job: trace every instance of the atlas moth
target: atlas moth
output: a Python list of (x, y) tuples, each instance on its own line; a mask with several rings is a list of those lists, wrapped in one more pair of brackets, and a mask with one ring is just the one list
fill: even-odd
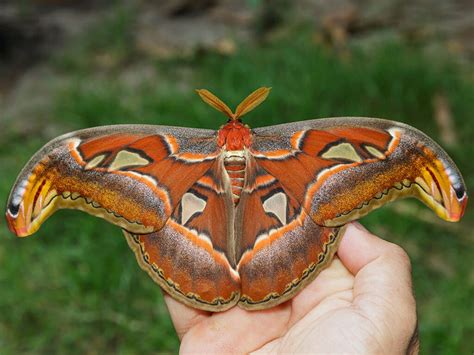
[(20, 173), (8, 200), (6, 216), (10, 231), (21, 237), (33, 234), (49, 216), (61, 208), (78, 209), (102, 218), (122, 228), (127, 241), (143, 270), (171, 296), (188, 306), (209, 311), (224, 311), (236, 305), (249, 310), (265, 309), (279, 304), (291, 298), (316, 277), (334, 256), (345, 225), (387, 202), (402, 197), (417, 197), (444, 220), (458, 221), (466, 210), (467, 194), (461, 174), (449, 156), (429, 137), (406, 124), (374, 118), (344, 117), (310, 120), (253, 129), (242, 123), (241, 117), (263, 102), (271, 89), (262, 86), (239, 104), (234, 112), (222, 101), (207, 90), (196, 90), (204, 101), (227, 116), (227, 123), (217, 130), (147, 125), (119, 125), (90, 128), (66, 134), (49, 142), (33, 156)]

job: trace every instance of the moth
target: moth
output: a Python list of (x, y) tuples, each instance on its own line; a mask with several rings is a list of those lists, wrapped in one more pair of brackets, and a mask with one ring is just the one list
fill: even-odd
[(102, 218), (122, 228), (127, 241), (143, 270), (171, 296), (188, 306), (209, 311), (224, 311), (236, 305), (249, 310), (265, 309), (279, 304), (291, 298), (315, 278), (334, 256), (345, 225), (387, 202), (403, 197), (417, 197), (444, 220), (458, 221), (463, 214), (467, 201), (466, 189), (461, 174), (449, 156), (429, 137), (406, 124), (374, 118), (343, 117), (311, 120), (253, 129), (242, 123), (241, 117), (264, 101), (270, 89), (262, 86), (240, 102), (235, 112), (208, 90), (196, 90), (204, 101), (227, 116), (227, 123), (217, 130), (147, 125), (119, 125), (90, 128), (66, 134), (49, 142), (31, 158), (19, 175), (7, 203), (6, 218), (11, 231), (21, 237), (33, 234), (49, 216), (61, 208), (78, 209)]

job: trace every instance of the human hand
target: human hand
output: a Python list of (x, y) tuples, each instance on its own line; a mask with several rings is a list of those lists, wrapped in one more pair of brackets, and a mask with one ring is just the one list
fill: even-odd
[(358, 223), (351, 223), (347, 228), (333, 262), (310, 284), (292, 299), (276, 307), (261, 311), (246, 311), (236, 307), (221, 313), (204, 312), (187, 307), (165, 295), (165, 299), (181, 343), (180, 352), (215, 353), (281, 352), (368, 353), (412, 353), (418, 351), (416, 304), (412, 293), (410, 260), (403, 249), (371, 234)]

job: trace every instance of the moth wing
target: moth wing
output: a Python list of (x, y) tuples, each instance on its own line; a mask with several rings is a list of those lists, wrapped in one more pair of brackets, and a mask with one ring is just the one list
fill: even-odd
[(93, 128), (70, 133), (57, 138), (40, 149), (27, 164), (18, 177), (8, 200), (6, 216), (10, 229), (19, 236), (25, 236), (34, 233), (44, 221), (56, 210), (62, 208), (70, 208), (83, 210), (91, 214), (105, 219), (133, 233), (143, 233), (155, 231), (162, 228), (175, 208), (181, 197), (212, 165), (218, 153), (215, 141), (216, 131), (173, 127), (140, 125), (118, 125)]
[(317, 225), (299, 203), (285, 188), (278, 179), (260, 167), (250, 158), (247, 164), (246, 182), (237, 208), (235, 229), (238, 263), (237, 268), (241, 282), (241, 294), (239, 307), (251, 310), (269, 308), (290, 299), (306, 285), (313, 280), (332, 259), (343, 231), (339, 228), (330, 228)]
[(182, 197), (177, 206), (163, 228), (156, 232), (141, 235), (125, 232), (129, 245), (135, 253), (139, 264), (161, 287), (177, 300), (192, 307), (209, 311), (223, 311), (233, 306), (238, 302), (240, 293), (240, 278), (235, 270), (234, 247), (229, 237), (233, 235), (233, 204), (231, 190), (222, 183), (220, 170), (223, 166), (217, 163), (191, 186)]
[(448, 220), (458, 220), (463, 213), (467, 199), (462, 178), (454, 163), (440, 147), (424, 134), (404, 124), (379, 119), (363, 118), (335, 118), (313, 120), (255, 129), (247, 163), (246, 179), (237, 210), (236, 221), (237, 269), (241, 278), (241, 295), (239, 306), (248, 309), (261, 309), (270, 307), (289, 299), (313, 279), (331, 260), (337, 248), (344, 224), (360, 217), (387, 202), (402, 197), (416, 197), (433, 209), (441, 217)]
[(301, 204), (303, 208), (319, 226), (339, 226), (365, 215), (372, 210), (392, 200), (403, 197), (416, 197), (437, 213), (440, 217), (449, 221), (456, 221), (460, 219), (464, 211), (467, 200), (466, 190), (461, 174), (446, 152), (431, 139), (416, 129), (405, 124), (386, 120), (371, 118), (343, 117), (305, 121), (255, 129), (252, 146), (250, 150), (258, 165), (279, 180), (285, 191)]

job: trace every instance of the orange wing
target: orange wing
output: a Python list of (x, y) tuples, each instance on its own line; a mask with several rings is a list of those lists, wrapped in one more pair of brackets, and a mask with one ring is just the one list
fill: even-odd
[(141, 267), (165, 290), (173, 297), (183, 303), (196, 308), (212, 311), (222, 311), (233, 306), (238, 302), (240, 294), (240, 278), (235, 267), (233, 235), (233, 223), (234, 219), (233, 202), (230, 187), (221, 183), (220, 166), (217, 161), (209, 171), (192, 185), (182, 197), (171, 216), (161, 230), (150, 234), (140, 235), (125, 233), (130, 246), (134, 251)]
[(337, 249), (343, 225), (396, 198), (413, 196), (423, 201), (444, 219), (455, 221), (462, 216), (467, 199), (463, 180), (456, 167), (446, 153), (430, 139), (420, 132), (403, 124), (376, 119), (337, 118), (333, 119), (307, 121), (253, 130), (252, 143), (247, 161), (246, 181), (237, 208), (235, 227), (237, 258), (237, 270), (240, 276), (241, 294), (239, 306), (249, 309), (267, 308), (285, 301), (297, 293), (329, 263)]
[(416, 197), (437, 213), (440, 217), (449, 221), (456, 221), (461, 218), (467, 202), (467, 194), (461, 174), (449, 156), (431, 139), (419, 131), (401, 123), (378, 119), (360, 118), (335, 118), (308, 121), (254, 130), (254, 141), (251, 150), (259, 166), (278, 179), (287, 193), (299, 202), (317, 224), (327, 226), (339, 226), (358, 218), (387, 202), (402, 197)]
[(131, 232), (142, 233), (158, 230), (162, 228), (185, 192), (212, 166), (219, 152), (215, 143), (215, 131), (182, 128), (128, 125), (121, 126), (99, 127), (71, 133), (58, 138), (47, 144), (33, 157), (20, 174), (12, 190), (7, 206), (7, 219), (10, 229), (19, 236), (24, 236), (34, 233), (45, 220), (56, 210), (62, 208), (71, 208), (83, 210), (91, 214), (105, 219)]

